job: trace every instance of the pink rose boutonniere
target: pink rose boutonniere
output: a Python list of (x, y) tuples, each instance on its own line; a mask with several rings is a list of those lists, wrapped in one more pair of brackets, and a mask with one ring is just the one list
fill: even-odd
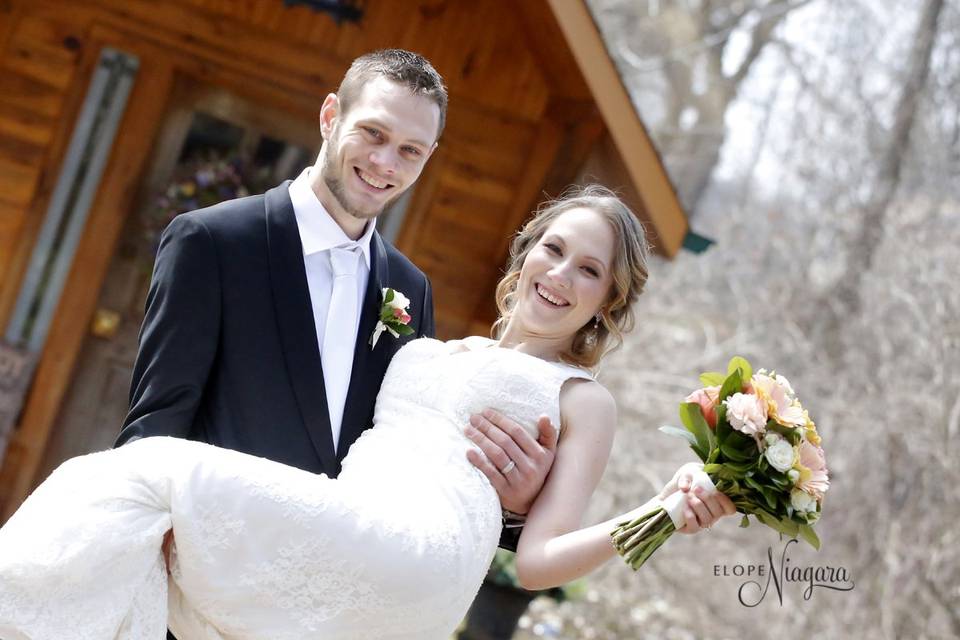
[(410, 301), (405, 295), (391, 288), (383, 288), (382, 292), (383, 300), (379, 314), (379, 318), (370, 340), (371, 349), (375, 347), (380, 336), (385, 330), (395, 338), (412, 334), (414, 330), (408, 326), (411, 318), (407, 311)]

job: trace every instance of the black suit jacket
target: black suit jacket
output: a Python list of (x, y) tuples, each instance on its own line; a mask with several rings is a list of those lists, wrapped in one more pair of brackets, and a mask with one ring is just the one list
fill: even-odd
[[(342, 460), (361, 432), (371, 426), (376, 396), (391, 358), (407, 339), (435, 334), (430, 283), (421, 271), (375, 232), (371, 239), (371, 272), (361, 311), (353, 365), (338, 446), (333, 445), (322, 370), (299, 233), (286, 182), (260, 196), (238, 199), (176, 217), (162, 236), (148, 298), (131, 388), (130, 409), (116, 445), (146, 436), (167, 435), (193, 439), (275, 460), (302, 469), (336, 478)], [(413, 336), (397, 339), (384, 332), (373, 349), (368, 343), (377, 321), (383, 287), (391, 287), (409, 297)]]

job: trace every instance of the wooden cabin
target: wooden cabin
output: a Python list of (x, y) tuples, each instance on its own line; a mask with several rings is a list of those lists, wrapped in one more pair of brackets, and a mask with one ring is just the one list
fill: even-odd
[[(583, 0), (0, 0), (0, 322), (4, 329), (0, 355), (0, 522), (11, 514), (33, 487), (65, 458), (110, 446), (125, 415), (130, 377), (156, 241), (172, 199), (193, 197), (181, 174), (191, 162), (243, 165), (269, 186), (311, 164), (319, 148), (318, 111), (324, 96), (335, 89), (353, 57), (377, 48), (402, 47), (424, 54), (446, 79), (450, 95), (448, 123), (440, 145), (409, 197), (382, 218), (382, 231), (433, 279), (439, 337), (486, 333), (494, 316), (493, 293), (511, 236), (539, 200), (587, 177), (621, 190), (652, 232), (657, 250), (670, 257), (680, 248), (688, 225), (662, 164), (628, 97)], [(320, 7), (347, 10), (336, 18)]]

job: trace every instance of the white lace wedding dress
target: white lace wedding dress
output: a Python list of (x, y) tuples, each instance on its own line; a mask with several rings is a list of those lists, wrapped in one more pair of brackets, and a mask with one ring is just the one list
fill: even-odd
[[(498, 409), (535, 431), (537, 416), (546, 412), (557, 426), (559, 389), (568, 378), (590, 377), (582, 370), (497, 347), (483, 337), (457, 342), (416, 339), (398, 352), (387, 372), (376, 406), (375, 423), (352, 447), (337, 481), (234, 451), (179, 439), (155, 437), (68, 461), (49, 477), (0, 531), (0, 638), (7, 640), (103, 640), (145, 638), (162, 640), (167, 623), (180, 639), (447, 639), (471, 604), (496, 548), (501, 528), (499, 499), (486, 478), (467, 461), (465, 452), (471, 444), (462, 433), (470, 414), (489, 406)], [(160, 550), (163, 536), (172, 526), (176, 544), (169, 581)]]

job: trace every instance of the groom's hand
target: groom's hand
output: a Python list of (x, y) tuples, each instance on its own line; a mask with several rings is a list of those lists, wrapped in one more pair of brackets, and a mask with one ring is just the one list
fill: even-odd
[(467, 455), (469, 461), (486, 475), (499, 495), (502, 507), (517, 514), (527, 514), (541, 489), (555, 458), (557, 446), (557, 432), (547, 416), (541, 416), (537, 425), (539, 434), (536, 440), (517, 422), (488, 408), (482, 414), (472, 415), (465, 433), (481, 450), (482, 454), (473, 449), (468, 450)]

